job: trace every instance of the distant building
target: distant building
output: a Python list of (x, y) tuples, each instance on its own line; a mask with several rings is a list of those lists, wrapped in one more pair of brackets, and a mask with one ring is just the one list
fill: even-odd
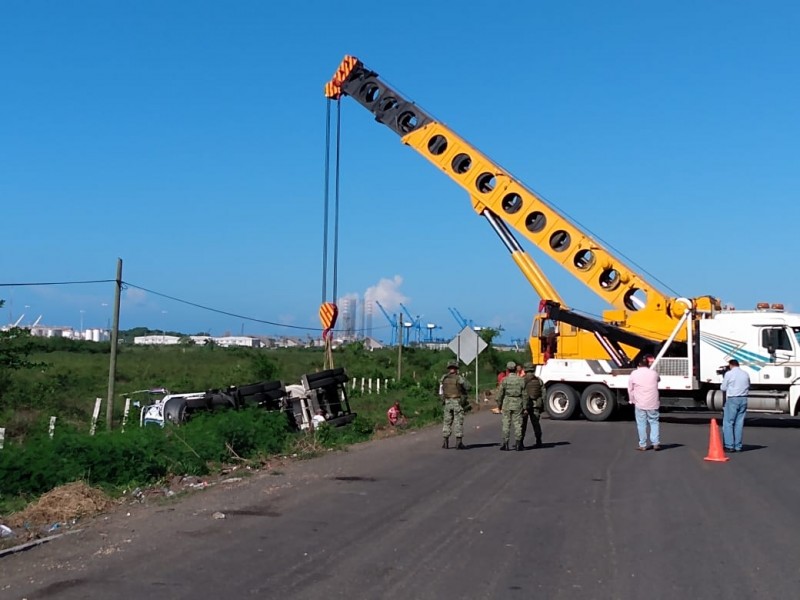
[[(51, 338), (60, 338), (98, 342), (107, 341), (110, 339), (110, 332), (105, 329), (95, 328), (87, 329), (82, 332), (78, 331), (68, 326), (52, 326), (35, 324), (33, 325), (17, 325), (21, 329), (28, 330), (32, 336), (36, 337)], [(0, 330), (5, 331), (12, 329), (16, 325), (10, 324), (0, 327)]]
[(222, 337), (211, 338), (215, 344), (221, 347), (243, 347), (258, 348), (262, 346), (259, 339), (249, 336), (226, 336)]
[(372, 351), (377, 349), (381, 349), (385, 347), (385, 345), (379, 341), (371, 337), (365, 337), (362, 341), (365, 349)]
[(138, 336), (134, 337), (134, 345), (176, 345), (180, 343), (181, 338), (176, 336), (162, 335), (149, 335), (145, 336)]

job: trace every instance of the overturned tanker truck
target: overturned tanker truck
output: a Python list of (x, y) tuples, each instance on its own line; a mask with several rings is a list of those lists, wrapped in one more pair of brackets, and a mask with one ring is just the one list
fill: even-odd
[(335, 368), (301, 376), (301, 384), (284, 385), (282, 381), (266, 381), (238, 386), (231, 386), (226, 389), (187, 393), (167, 393), (163, 398), (143, 408), (140, 417), (140, 426), (156, 425), (163, 427), (168, 424), (179, 425), (187, 422), (194, 414), (213, 411), (257, 407), (270, 411), (285, 412), (291, 428), (298, 430), (308, 429), (316, 412), (321, 409), (329, 426), (340, 426), (351, 422), (357, 414), (351, 411), (345, 383), (349, 379), (343, 368)]

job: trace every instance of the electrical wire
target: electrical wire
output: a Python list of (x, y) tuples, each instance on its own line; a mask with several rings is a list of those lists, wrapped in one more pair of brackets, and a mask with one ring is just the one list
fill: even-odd
[[(307, 327), (288, 324), (239, 314), (207, 306), (160, 292), (125, 281), (121, 281), (122, 289), (133, 288), (170, 300), (207, 311), (253, 322), (291, 329), (318, 332), (323, 330), (318, 327)], [(49, 282), (0, 283), (0, 287), (17, 287), (40, 286), (67, 285), (110, 283), (116, 283), (115, 279), (108, 280), (96, 280)], [(388, 325), (372, 326), (372, 330), (380, 330), (388, 328)], [(353, 332), (360, 333), (367, 332), (368, 328), (356, 328)]]
[(291, 325), (263, 319), (256, 318), (203, 305), (149, 289), (129, 282), (123, 282), (127, 285), (145, 292), (190, 306), (202, 309), (207, 311), (253, 322), (292, 329), (311, 331), (321, 331), (320, 328)]
[(0, 287), (13, 287), (36, 286), (44, 286), (67, 285), (89, 284), (108, 283), (114, 283), (116, 279), (111, 279), (107, 280), (99, 280), (77, 281), (46, 282), (35, 282), (13, 283), (0, 283)]

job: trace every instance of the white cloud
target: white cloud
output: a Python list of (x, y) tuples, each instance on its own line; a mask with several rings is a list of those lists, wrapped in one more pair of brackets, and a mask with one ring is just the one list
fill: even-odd
[(145, 304), (148, 300), (148, 296), (146, 292), (142, 290), (135, 288), (125, 288), (125, 301), (135, 305), (140, 305)]
[(399, 275), (396, 275), (392, 278), (383, 278), (375, 285), (368, 288), (365, 292), (364, 296), (366, 302), (378, 301), (386, 310), (394, 310), (398, 309), (400, 303), (408, 303), (408, 299), (399, 289), (403, 282), (403, 278)]

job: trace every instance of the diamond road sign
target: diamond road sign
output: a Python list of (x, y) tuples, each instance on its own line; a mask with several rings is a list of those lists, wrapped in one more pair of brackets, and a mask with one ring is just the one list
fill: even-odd
[(448, 348), (455, 353), (458, 358), (468, 365), (489, 345), (470, 327), (466, 327), (448, 344)]

